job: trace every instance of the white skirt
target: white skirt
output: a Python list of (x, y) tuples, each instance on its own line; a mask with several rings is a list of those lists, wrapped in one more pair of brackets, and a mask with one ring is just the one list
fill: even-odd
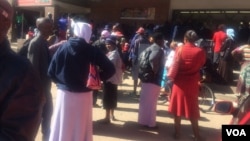
[(88, 92), (76, 93), (58, 89), (57, 92), (57, 96), (55, 109), (53, 115), (51, 131), (49, 141), (91, 141), (93, 140), (92, 133), (93, 135), (92, 114), (92, 91)]
[(157, 103), (158, 97), (160, 93), (160, 86), (150, 83), (142, 83), (141, 90), (139, 106), (138, 123), (142, 125), (146, 125), (147, 126), (152, 127), (156, 126), (156, 115)]

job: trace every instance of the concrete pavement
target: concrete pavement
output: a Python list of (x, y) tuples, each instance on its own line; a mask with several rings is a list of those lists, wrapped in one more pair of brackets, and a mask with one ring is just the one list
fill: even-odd
[[(93, 137), (94, 141), (174, 141), (172, 136), (174, 131), (173, 124), (173, 119), (172, 115), (167, 112), (168, 103), (162, 104), (160, 100), (157, 106), (157, 125), (160, 127), (156, 130), (147, 130), (141, 127), (137, 124), (138, 108), (139, 106), (138, 101), (135, 97), (130, 94), (133, 88), (131, 76), (127, 74), (124, 80), (122, 85), (119, 86), (118, 107), (115, 111), (115, 116), (118, 121), (112, 121), (112, 124), (108, 125), (99, 123), (98, 121), (105, 117), (105, 111), (100, 107), (93, 107), (93, 130), (94, 134)], [(208, 141), (216, 141), (220, 139), (221, 133), (221, 124), (228, 124), (232, 116), (230, 115), (224, 115), (213, 112), (203, 113), (201, 111), (201, 117), (199, 121), (201, 135)], [(214, 90), (217, 101), (222, 100), (230, 100), (234, 102), (235, 98), (233, 94), (235, 90), (235, 86), (225, 86), (214, 84), (208, 84)], [(189, 121), (183, 118), (181, 130), (182, 134), (179, 141), (192, 141), (192, 131), (191, 126)], [(54, 84), (51, 93), (52, 91), (54, 102), (56, 98), (56, 88)], [(41, 141), (41, 132), (39, 131), (36, 141)], [(97, 103), (101, 106), (101, 93)]]

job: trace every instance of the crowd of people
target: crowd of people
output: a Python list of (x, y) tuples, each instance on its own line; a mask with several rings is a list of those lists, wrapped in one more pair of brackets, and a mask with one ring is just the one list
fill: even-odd
[[(109, 124), (116, 119), (114, 111), (117, 107), (118, 98), (118, 85), (122, 84), (124, 72), (130, 72), (133, 80), (133, 89), (132, 94), (139, 97), (138, 125), (151, 129), (157, 129), (156, 121), (157, 101), (163, 87), (167, 84), (171, 84), (172, 90), (168, 112), (174, 115), (174, 138), (179, 139), (181, 135), (181, 118), (184, 117), (190, 120), (194, 136), (194, 141), (204, 141), (200, 134), (198, 121), (200, 116), (198, 105), (198, 84), (202, 77), (201, 70), (206, 64), (211, 63), (213, 75), (220, 76), (220, 82), (224, 84), (231, 84), (234, 63), (239, 61), (242, 66), (237, 90), (241, 94), (249, 94), (250, 84), (246, 69), (249, 69), (249, 60), (250, 47), (249, 42), (242, 46), (237, 45), (235, 32), (234, 28), (228, 28), (223, 24), (219, 25), (211, 40), (214, 44), (213, 49), (213, 58), (209, 61), (206, 50), (201, 44), (196, 44), (200, 33), (193, 29), (187, 29), (180, 40), (175, 41), (179, 35), (178, 28), (166, 34), (166, 28), (161, 25), (157, 25), (152, 28), (142, 25), (135, 30), (133, 35), (128, 37), (120, 23), (104, 25), (98, 33), (96, 26), (85, 19), (74, 17), (67, 18), (64, 14), (56, 24), (51, 18), (51, 14), (47, 17), (39, 17), (36, 22), (36, 33), (32, 33), (32, 29), (28, 32), (29, 38), (25, 43), (26, 49), (21, 55), (14, 53), (6, 36), (13, 17), (13, 9), (7, 1), (3, 0), (0, 3), (0, 33), (0, 62), (4, 67), (0, 69), (1, 80), (0, 85), (1, 128), (0, 135), (0, 140), (11, 140), (34, 141), (40, 125), (44, 141), (93, 141), (92, 109), (96, 104), (100, 91), (90, 89), (86, 87), (90, 63), (95, 62), (99, 69), (100, 77), (103, 83), (102, 106), (106, 112), (101, 123)], [(142, 59), (141, 54), (146, 51), (150, 52), (147, 58), (152, 73), (146, 82), (139, 75), (140, 63)], [(52, 81), (57, 87), (57, 97), (55, 107), (53, 107), (51, 88)], [(141, 87), (140, 94), (136, 88)]]

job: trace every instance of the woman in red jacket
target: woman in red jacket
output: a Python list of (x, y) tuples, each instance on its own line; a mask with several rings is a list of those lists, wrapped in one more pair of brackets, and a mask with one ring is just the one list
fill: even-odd
[(199, 112), (198, 101), (198, 95), (199, 87), (198, 83), (200, 79), (200, 71), (201, 67), (205, 64), (206, 56), (204, 50), (198, 47), (193, 43), (197, 40), (197, 35), (194, 30), (190, 30), (185, 33), (184, 38), (184, 44), (182, 47), (178, 47), (175, 54), (174, 59), (173, 65), (171, 67), (172, 71), (169, 71), (168, 76), (173, 82), (172, 94), (170, 101), (169, 110), (174, 116), (174, 123), (175, 129), (174, 138), (178, 139), (180, 135), (181, 117), (185, 117), (191, 121), (192, 127), (194, 134), (194, 140), (200, 140), (198, 125), (198, 120), (200, 116)]

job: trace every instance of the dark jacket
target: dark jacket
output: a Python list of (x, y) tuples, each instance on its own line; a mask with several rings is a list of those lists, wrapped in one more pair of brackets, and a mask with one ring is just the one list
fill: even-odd
[(151, 80), (145, 83), (152, 83), (160, 86), (162, 79), (163, 72), (164, 66), (164, 52), (162, 48), (158, 45), (155, 43), (153, 44), (144, 50), (146, 51), (150, 51), (149, 58), (148, 57), (150, 65), (153, 72), (153, 77), (150, 79)]
[(95, 47), (96, 47), (100, 48), (103, 52), (105, 55), (108, 51), (105, 44), (105, 39), (99, 39), (95, 41), (92, 45)]
[(149, 57), (149, 58), (151, 65), (156, 77), (155, 76), (155, 80), (151, 83), (153, 83), (160, 86), (161, 84), (162, 78), (164, 67), (164, 53), (163, 49), (157, 44), (155, 43), (153, 44), (149, 47), (147, 48), (150, 49), (152, 51)]
[(0, 141), (34, 141), (40, 124), (43, 101), (40, 84), (39, 78), (36, 74), (30, 62), (25, 58), (20, 56), (13, 52), (10, 48), (9, 42), (6, 40), (0, 44)]
[(39, 34), (31, 40), (29, 45), (27, 57), (30, 61), (37, 72), (42, 82), (43, 89), (45, 92), (45, 94), (49, 94), (51, 87), (51, 80), (48, 76), (47, 73), (50, 61), (50, 57), (49, 53), (48, 44), (47, 40), (46, 40)]
[(140, 35), (135, 41), (134, 45), (133, 54), (132, 62), (135, 66), (138, 62), (138, 59), (142, 51), (144, 50), (151, 45), (149, 41), (146, 37), (147, 36)]
[(59, 89), (61, 89), (73, 92), (85, 92), (90, 91), (90, 89), (86, 87), (87, 77), (88, 79), (89, 68), (90, 62), (94, 62), (100, 69), (101, 70), (100, 75), (101, 80), (106, 80), (112, 76), (115, 72), (115, 69), (113, 64), (100, 49), (92, 46), (90, 44), (86, 43), (84, 39), (78, 38), (70, 38), (67, 42), (62, 45), (56, 52), (53, 57), (51, 63), (49, 67), (48, 74), (56, 84)]

